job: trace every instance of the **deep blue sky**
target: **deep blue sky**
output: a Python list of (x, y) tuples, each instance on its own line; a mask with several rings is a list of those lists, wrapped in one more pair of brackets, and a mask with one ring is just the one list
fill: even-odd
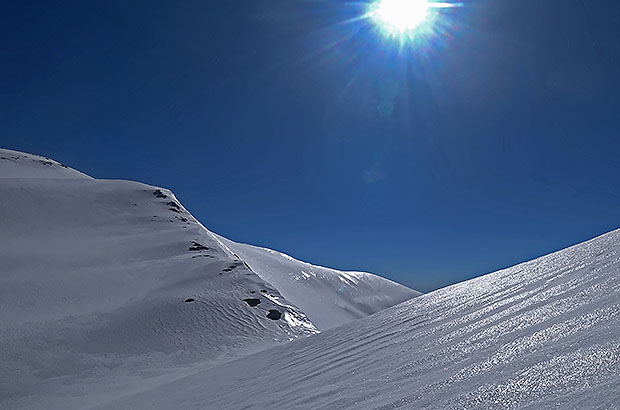
[(238, 1), (4, 1), (0, 15), (0, 146), (47, 155), (99, 178), (133, 179), (170, 188), (207, 227), (232, 239), (274, 248), (311, 262), (339, 268), (372, 271), (425, 291), (515, 264), (620, 227), (620, 5), (610, 1), (510, 0), (465, 1), (465, 7), (449, 11), (440, 19), (442, 33), (415, 46), (403, 47), (381, 36), (368, 21), (342, 23), (363, 13), (363, 5), (337, 1), (268, 0)]

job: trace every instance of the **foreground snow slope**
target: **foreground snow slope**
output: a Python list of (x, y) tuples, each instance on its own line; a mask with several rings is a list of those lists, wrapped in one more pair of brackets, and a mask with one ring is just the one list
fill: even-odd
[(587, 242), (538, 259), (424, 295), (361, 320), (198, 373), (152, 390), (119, 399), (96, 409), (331, 409), (431, 409), (512, 408), (543, 409), (620, 408), (620, 231), (615, 231)]
[(270, 249), (237, 243), (218, 236), (223, 243), (250, 266), (254, 272), (277, 288), (284, 297), (294, 302), (320, 330), (331, 328), (374, 313), (420, 295), (417, 291), (411, 289), (376, 275), (363, 272), (348, 272), (317, 266), (297, 260), (287, 255)]

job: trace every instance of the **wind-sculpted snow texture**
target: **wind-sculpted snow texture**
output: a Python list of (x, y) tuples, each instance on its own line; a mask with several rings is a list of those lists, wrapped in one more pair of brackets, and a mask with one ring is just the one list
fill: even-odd
[[(195, 367), (226, 360), (316, 332), (314, 325), (270, 284), (259, 277), (229, 251), (185, 210), (170, 191), (134, 182), (96, 180), (49, 159), (0, 149), (0, 408), (81, 408), (97, 403), (102, 393), (112, 391), (120, 395), (156, 380), (163, 375), (186, 372)], [(251, 297), (262, 302), (252, 307), (243, 300)], [(280, 314), (278, 320), (272, 319), (274, 310)], [(70, 403), (65, 403), (63, 396), (72, 397)]]
[(234, 242), (219, 236), (226, 246), (242, 259), (262, 278), (278, 289), (282, 295), (299, 307), (320, 330), (331, 328), (369, 315), (419, 295), (419, 292), (373, 274), (362, 272), (348, 272), (317, 266), (297, 260), (285, 254), (269, 249)]
[(510, 408), (620, 409), (620, 231), (615, 231), (590, 241), (532, 261), (424, 295), (355, 322), (198, 373), (164, 386), (115, 401), (98, 409), (323, 409), (437, 409)]

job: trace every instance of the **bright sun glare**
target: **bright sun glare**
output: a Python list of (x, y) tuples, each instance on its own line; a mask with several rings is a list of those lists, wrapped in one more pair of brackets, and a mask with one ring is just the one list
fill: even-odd
[(370, 4), (366, 17), (368, 17), (379, 27), (381, 31), (390, 36), (405, 38), (411, 38), (423, 30), (432, 29), (432, 24), (436, 15), (436, 9), (440, 9), (456, 7), (462, 7), (462, 3), (451, 3), (435, 1), (421, 0), (376, 0)]
[(409, 31), (415, 30), (419, 25), (425, 21), (429, 14), (430, 4), (425, 0), (379, 0), (376, 4), (374, 9), (371, 13), (372, 19), (383, 27), (387, 31), (393, 34), (402, 34)]

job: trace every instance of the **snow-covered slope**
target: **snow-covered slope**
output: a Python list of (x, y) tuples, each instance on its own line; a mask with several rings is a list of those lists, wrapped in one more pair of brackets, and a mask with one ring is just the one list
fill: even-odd
[[(89, 385), (98, 384), (119, 393), (135, 386), (139, 379), (228, 359), (318, 331), (305, 315), (231, 253), (187, 212), (169, 191), (134, 182), (96, 180), (47, 159), (0, 149), (0, 301), (0, 408), (20, 408), (30, 402), (28, 396), (42, 397), (47, 393), (80, 395), (89, 393)], [(55, 403), (52, 397), (43, 407), (50, 407)], [(96, 403), (96, 397), (89, 397), (87, 403)]]
[(505, 409), (517, 408), (532, 409), (620, 409), (620, 231), (615, 231), (590, 241), (541, 258), (421, 296), (371, 316), (319, 334), (240, 359), (110, 403), (96, 409), (287, 409), (367, 409), (382, 410), (405, 409), (465, 409), (482, 408)]
[(258, 275), (278, 289), (282, 295), (299, 307), (320, 330), (331, 328), (374, 313), (420, 295), (417, 291), (411, 289), (376, 275), (363, 272), (348, 272), (322, 267), (299, 261), (285, 254), (265, 248), (234, 242), (219, 236), (223, 243), (250, 266)]
[[(223, 362), (319, 331), (310, 319), (270, 282), (259, 275), (215, 235), (203, 227), (168, 190), (128, 181), (97, 180), (48, 158), (0, 149), (0, 409), (81, 409), (161, 384)], [(370, 303), (374, 309), (386, 305), (386, 296), (380, 296)], [(400, 286), (387, 286), (385, 292), (398, 291), (394, 304), (404, 292)], [(351, 305), (354, 286), (349, 286), (343, 305)], [(367, 287), (360, 287), (359, 296), (371, 297)]]

